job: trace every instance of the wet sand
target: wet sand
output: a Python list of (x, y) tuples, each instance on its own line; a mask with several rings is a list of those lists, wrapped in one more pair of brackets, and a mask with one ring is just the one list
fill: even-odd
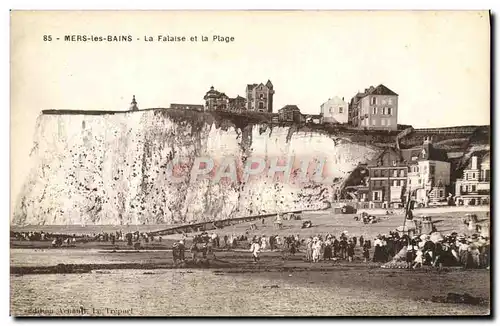
[[(170, 251), (108, 251), (82, 250), (88, 261), (97, 260), (104, 255), (110, 263), (61, 264), (41, 266), (11, 266), (11, 279), (14, 284), (30, 277), (40, 278), (41, 283), (47, 277), (65, 278), (71, 275), (88, 275), (90, 279), (103, 277), (107, 278), (122, 274), (139, 275), (141, 279), (154, 279), (156, 274), (171, 273), (182, 275), (194, 273), (197, 279), (191, 281), (197, 284), (207, 278), (215, 279), (222, 289), (228, 282), (232, 284), (241, 278), (251, 283), (249, 291), (266, 293), (270, 291), (283, 292), (283, 288), (301, 293), (308, 289), (319, 297), (300, 300), (301, 308), (296, 311), (308, 312), (302, 308), (333, 300), (343, 308), (339, 310), (321, 310), (321, 314), (338, 315), (381, 314), (385, 311), (400, 314), (447, 314), (484, 315), (489, 313), (490, 297), (490, 270), (464, 270), (460, 268), (443, 268), (439, 270), (426, 267), (420, 270), (384, 269), (377, 263), (365, 263), (359, 259), (351, 263), (344, 261), (322, 261), (318, 263), (305, 262), (303, 253), (283, 259), (280, 252), (263, 252), (260, 263), (253, 264), (251, 254), (247, 251), (220, 251), (215, 253), (216, 257), (196, 264), (190, 262), (174, 265)], [(446, 296), (450, 293), (468, 294), (481, 300), (479, 304), (436, 303), (431, 301), (437, 296)], [(405, 311), (398, 305), (400, 300), (414, 304), (412, 308)], [(344, 306), (346, 301), (358, 305), (358, 311)], [(27, 249), (18, 249), (24, 251), (26, 258), (36, 256)], [(207, 284), (197, 286), (197, 291), (205, 292)], [(283, 298), (288, 308), (292, 303)], [(205, 311), (208, 315), (218, 309)], [(145, 291), (141, 287), (137, 287), (137, 291)], [(342, 300), (346, 295), (349, 300)], [(325, 295), (333, 297), (325, 299)], [(140, 310), (140, 304), (136, 308)]]

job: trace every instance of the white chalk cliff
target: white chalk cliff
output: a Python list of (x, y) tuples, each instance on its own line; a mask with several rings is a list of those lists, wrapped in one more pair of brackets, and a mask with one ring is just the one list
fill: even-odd
[[(367, 162), (379, 152), (376, 147), (319, 132), (304, 132), (293, 130), (294, 126), (280, 127), (255, 124), (238, 127), (231, 123), (195, 122), (173, 118), (162, 109), (126, 113), (98, 115), (70, 114), (41, 114), (38, 119), (31, 159), (32, 167), (17, 202), (12, 218), (13, 224), (161, 224), (184, 223), (296, 210), (324, 208), (331, 199), (336, 188), (360, 162)], [(247, 182), (229, 183), (218, 183), (205, 179), (192, 182), (188, 176), (181, 183), (173, 183), (167, 170), (167, 164), (176, 158), (191, 168), (195, 157), (209, 157), (217, 163), (228, 157), (236, 160), (237, 166), (243, 166), (252, 157), (267, 159), (290, 157), (307, 161), (313, 158), (326, 158), (325, 175), (334, 179), (329, 184), (318, 184), (312, 180), (299, 184), (272, 179), (265, 173), (250, 177)]]

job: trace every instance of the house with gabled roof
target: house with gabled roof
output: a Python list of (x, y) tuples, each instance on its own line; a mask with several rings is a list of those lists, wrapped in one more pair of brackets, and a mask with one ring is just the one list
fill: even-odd
[(269, 79), (264, 85), (263, 83), (257, 84), (248, 84), (246, 88), (246, 106), (248, 111), (259, 112), (264, 112), (273, 113), (273, 96), (275, 92), (272, 82)]
[(371, 86), (362, 92), (358, 92), (351, 100), (349, 104), (349, 122), (354, 126), (365, 129), (386, 130), (397, 130), (398, 114), (398, 94), (393, 91), (384, 85), (381, 84), (376, 87)]
[(205, 110), (210, 111), (215, 111), (217, 110), (224, 111), (228, 110), (228, 104), (229, 98), (225, 93), (217, 91), (212, 85), (211, 88), (207, 92), (204, 97), (205, 103)]
[(409, 170), (408, 175), (408, 189), (414, 194), (416, 202), (421, 205), (426, 206), (431, 203), (435, 203), (441, 201), (445, 201), (449, 193), (451, 166), (445, 150), (434, 148), (432, 141), (432, 136), (425, 136), (422, 145), (415, 148), (401, 150), (402, 157), (408, 165)]
[(240, 113), (246, 110), (246, 100), (244, 97), (237, 95), (237, 97), (233, 98), (229, 98), (228, 102), (229, 110), (229, 111), (233, 112)]

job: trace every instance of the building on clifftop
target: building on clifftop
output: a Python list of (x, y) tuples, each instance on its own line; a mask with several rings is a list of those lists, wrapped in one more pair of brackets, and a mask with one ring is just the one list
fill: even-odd
[(332, 98), (331, 98), (324, 103), (320, 105), (320, 110), (322, 117), (322, 122), (325, 123), (339, 124), (343, 124), (348, 122), (348, 105), (343, 99), (337, 96)]
[(371, 86), (362, 93), (357, 93), (351, 100), (349, 107), (349, 121), (353, 126), (365, 129), (386, 130), (397, 130), (398, 112), (398, 94), (381, 84), (376, 87)]
[(227, 111), (228, 109), (228, 103), (229, 99), (228, 97), (225, 93), (215, 90), (213, 86), (211, 86), (210, 90), (206, 93), (204, 97), (205, 103), (205, 110), (208, 111), (214, 111), (218, 110), (223, 111)]
[(286, 105), (278, 111), (278, 121), (281, 122), (289, 122), (300, 123), (305, 122), (305, 118), (301, 113), (299, 108), (295, 105)]
[(228, 99), (228, 103), (229, 111), (233, 112), (238, 113), (244, 112), (246, 109), (246, 99), (238, 95), (237, 97)]
[(274, 87), (269, 79), (266, 84), (248, 84), (246, 88), (246, 107), (248, 111), (259, 112), (264, 112), (273, 113), (273, 96), (275, 92)]

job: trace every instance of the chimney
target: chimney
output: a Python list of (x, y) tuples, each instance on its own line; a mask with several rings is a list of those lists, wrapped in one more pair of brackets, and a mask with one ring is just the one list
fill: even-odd
[(425, 136), (424, 139), (424, 144), (432, 144), (432, 136)]
[(477, 169), (478, 167), (478, 163), (477, 156), (473, 156), (472, 158), (471, 165), (471, 169)]

